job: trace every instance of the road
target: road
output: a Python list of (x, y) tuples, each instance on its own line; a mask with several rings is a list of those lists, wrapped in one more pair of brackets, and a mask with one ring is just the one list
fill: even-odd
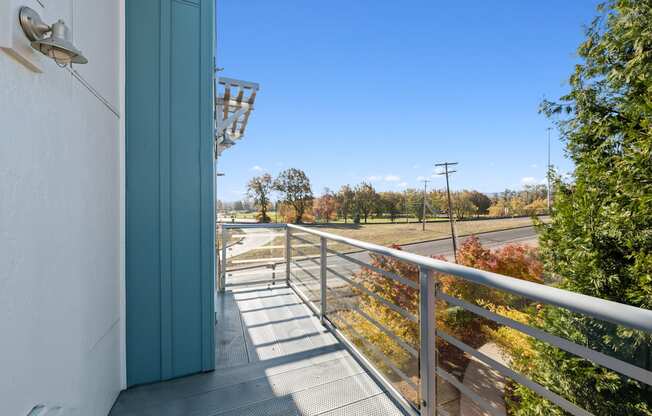
[[(514, 243), (526, 244), (535, 246), (538, 245), (538, 239), (534, 227), (524, 227), (507, 230), (490, 232), (478, 234), (477, 236), (481, 244), (486, 248), (497, 248), (504, 245)], [(452, 243), (450, 238), (446, 239), (406, 245), (401, 246), (405, 250), (417, 254), (426, 256), (441, 255), (448, 257), (453, 257)], [(468, 237), (458, 237), (458, 244), (461, 245)]]
[[(538, 239), (533, 226), (514, 229), (477, 234), (481, 243), (487, 248), (495, 248), (514, 243), (533, 245), (538, 245)], [(360, 265), (356, 262), (370, 263), (369, 252), (363, 251), (347, 254), (346, 257), (329, 254), (327, 262), (329, 270), (351, 277), (355, 276), (360, 269)], [(446, 239), (403, 245), (403, 250), (425, 256), (443, 256), (452, 260), (453, 253), (451, 239)], [(293, 274), (300, 280), (308, 279), (304, 283), (311, 286), (318, 284), (319, 267), (319, 258), (311, 258), (293, 262)], [(271, 275), (271, 269), (262, 268), (238, 272), (228, 273), (227, 284), (245, 284), (264, 281)], [(279, 264), (275, 274), (276, 280), (282, 280), (285, 275), (284, 266)], [(458, 244), (462, 244), (469, 236), (458, 238)], [(340, 278), (334, 280), (338, 283), (332, 282), (337, 286), (343, 283)], [(358, 260), (354, 263), (349, 259)], [(329, 278), (329, 287), (331, 283)]]

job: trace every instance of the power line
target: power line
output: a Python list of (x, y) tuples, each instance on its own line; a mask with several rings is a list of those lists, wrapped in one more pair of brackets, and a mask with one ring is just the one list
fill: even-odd
[(446, 186), (448, 203), (449, 223), (450, 221), (452, 243), (455, 261), (457, 264), (457, 245), (455, 232), (454, 227), (452, 205), (450, 190), (449, 179), (449, 175), (456, 172), (455, 170), (449, 170), (449, 166), (454, 166), (459, 164), (456, 162), (443, 162), (445, 163), (435, 164), (435, 167), (439, 167), (443, 166), (445, 170), (444, 172), (438, 175), (446, 175)]

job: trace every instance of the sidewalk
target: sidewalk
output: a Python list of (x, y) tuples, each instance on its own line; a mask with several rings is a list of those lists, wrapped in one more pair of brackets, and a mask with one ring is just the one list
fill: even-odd
[[(463, 384), (468, 388), (490, 404), (494, 411), (493, 415), (506, 416), (506, 407), (504, 397), (504, 393), (507, 379), (499, 373), (474, 357), (473, 356), (464, 374)], [(461, 395), (460, 408), (460, 416), (491, 416), (491, 414), (483, 410), (465, 395)], [(493, 343), (487, 343), (477, 351), (508, 367), (508, 365), (503, 356), (502, 351), (499, 346)]]

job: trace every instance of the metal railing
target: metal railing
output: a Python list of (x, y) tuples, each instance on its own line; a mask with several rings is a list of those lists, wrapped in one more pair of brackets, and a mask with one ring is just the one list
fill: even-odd
[[(217, 281), (217, 290), (224, 291), (227, 286), (234, 287), (257, 284), (264, 284), (275, 285), (284, 281), (284, 268), (286, 263), (285, 250), (286, 244), (285, 237), (287, 228), (285, 224), (220, 224), (218, 231), (219, 266)], [(227, 273), (239, 272), (252, 271), (251, 278), (233, 279), (227, 283)], [(246, 239), (261, 239), (260, 244), (245, 248), (242, 254), (235, 253)], [(262, 269), (264, 273), (252, 274)], [(258, 231), (254, 234), (250, 231)]]
[[(444, 302), (498, 325), (514, 330), (648, 386), (652, 386), (652, 372), (643, 368), (512, 319), (466, 300), (443, 292), (439, 283), (439, 275), (453, 276), (465, 281), (613, 324), (652, 335), (652, 311), (579, 294), (543, 285), (356, 240), (297, 225), (223, 225), (222, 265), (227, 265), (226, 246), (229, 229), (248, 227), (280, 229), (285, 230), (283, 257), (274, 259), (285, 265), (285, 284), (291, 287), (332, 332), (366, 367), (408, 413), (426, 415), (451, 414), (438, 404), (438, 378), (451, 385), (486, 413), (497, 416), (496, 408), (440, 364), (437, 346), (441, 340), (517, 383), (524, 386), (573, 415), (588, 416), (592, 414), (506, 365), (437, 327), (437, 302)], [(375, 293), (359, 276), (365, 272), (374, 274), (407, 291), (414, 291), (418, 296), (418, 305), (412, 310)], [(353, 317), (403, 349), (417, 365), (412, 374), (362, 335), (356, 326), (344, 318)], [(412, 342), (402, 337), (380, 320), (358, 305), (362, 298), (371, 300), (391, 312), (396, 319), (404, 320), (405, 325), (418, 325), (418, 342)], [(370, 255), (394, 260), (418, 269), (418, 279), (414, 280), (368, 262)], [(226, 267), (220, 273), (220, 290), (226, 287)], [(405, 393), (408, 387), (417, 392), (416, 398)], [(399, 382), (389, 380), (387, 373), (393, 373)]]

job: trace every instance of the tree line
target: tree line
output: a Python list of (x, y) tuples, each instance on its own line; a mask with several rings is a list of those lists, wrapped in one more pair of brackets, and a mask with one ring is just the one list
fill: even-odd
[[(257, 217), (259, 222), (271, 222), (269, 212), (275, 209), (283, 221), (296, 223), (307, 222), (327, 222), (340, 220), (346, 223), (366, 223), (373, 218), (381, 218), (393, 222), (403, 219), (408, 220), (412, 218), (421, 221), (425, 218), (432, 218), (448, 215), (448, 202), (445, 190), (431, 190), (427, 192), (416, 189), (407, 189), (401, 192), (393, 191), (378, 192), (372, 184), (364, 181), (357, 185), (343, 185), (337, 192), (326, 188), (320, 196), (314, 197), (310, 180), (303, 170), (292, 168), (281, 172), (275, 179), (269, 174), (254, 177), (249, 182), (247, 188), (248, 201), (239, 201), (233, 204), (233, 210), (245, 210), (255, 208), (259, 211)], [(544, 214), (547, 209), (547, 188), (543, 185), (532, 185), (518, 191), (509, 190), (490, 196), (476, 190), (464, 190), (451, 193), (453, 216), (459, 220), (483, 216), (502, 217)], [(273, 194), (279, 197), (273, 202)]]

